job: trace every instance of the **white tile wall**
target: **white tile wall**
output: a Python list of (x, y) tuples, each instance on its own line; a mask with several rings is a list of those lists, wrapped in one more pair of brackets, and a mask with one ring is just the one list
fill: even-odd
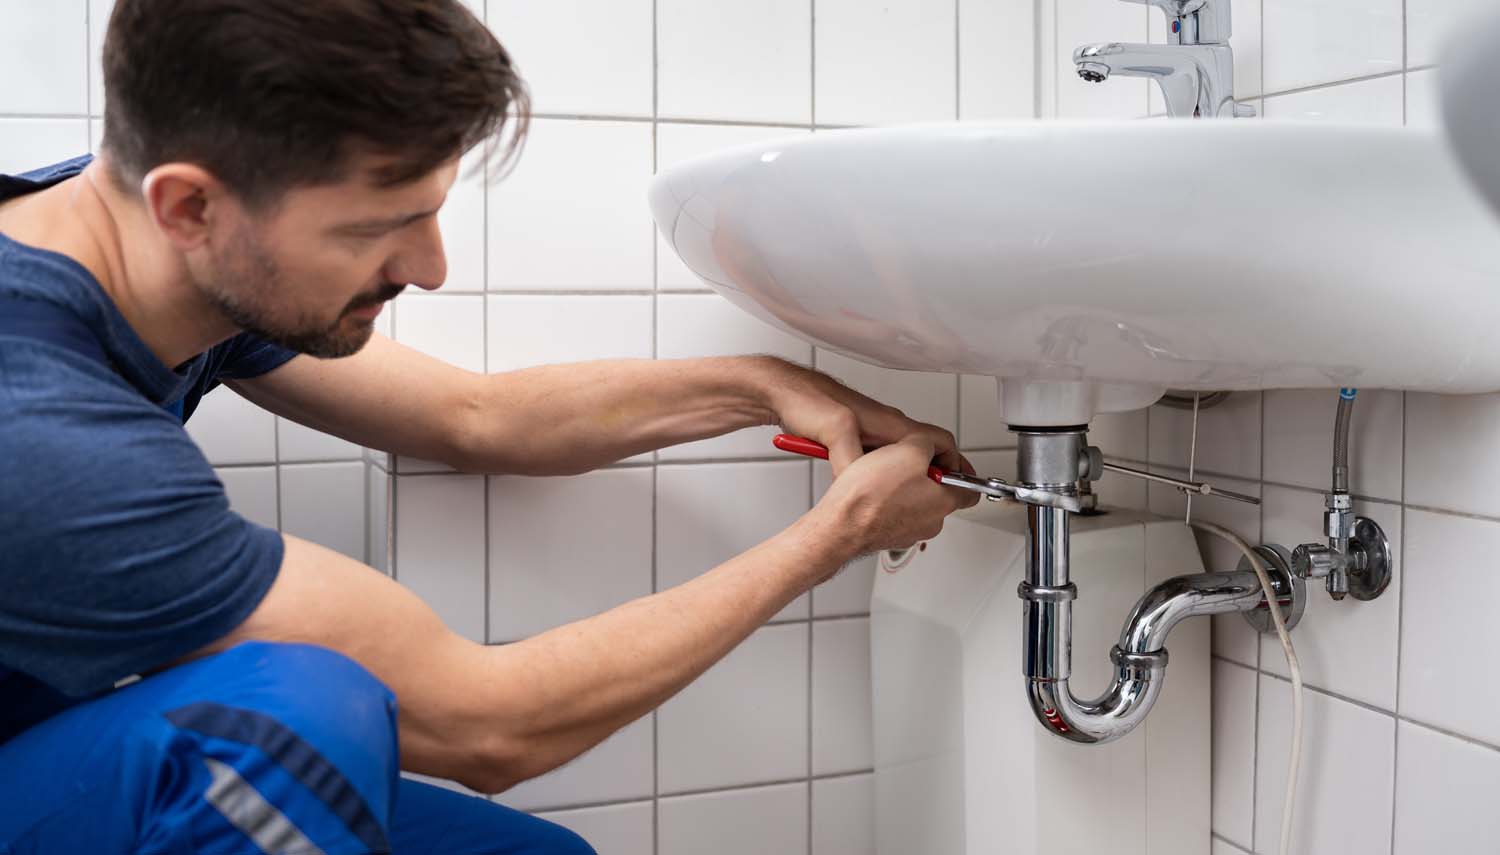
[[(1154, 10), (1109, 0), (965, 0), (854, 5), (793, 0), (748, 4), (732, 0), (579, 0), (550, 4), (475, 0), (531, 79), (541, 117), (518, 172), (494, 188), (472, 179), (456, 185), (440, 220), (450, 257), (448, 286), (437, 296), (408, 296), (380, 322), (407, 342), (476, 371), (613, 356), (671, 356), (755, 350), (811, 360), (805, 347), (726, 308), (701, 288), (654, 236), (643, 194), (653, 169), (713, 148), (823, 125), (929, 117), (1140, 116), (1152, 109), (1145, 82), (1082, 83), (1067, 56), (1082, 41), (1160, 38)], [(1499, 462), (1491, 447), (1500, 423), (1495, 399), (1364, 391), (1354, 418), (1354, 487), (1398, 543), (1397, 584), (1376, 604), (1316, 600), (1298, 633), (1309, 675), (1309, 736), (1297, 835), (1304, 853), (1487, 851), (1500, 833), (1481, 799), (1500, 782), (1500, 730), (1473, 710), (1494, 709), (1488, 670), (1490, 577), (1476, 559), (1500, 538)], [(699, 572), (775, 529), (826, 489), (827, 467), (790, 463), (767, 451), (764, 462), (648, 464), (549, 482), (445, 473), (389, 476), (387, 461), (359, 463), (352, 445), (273, 420), (223, 390), (210, 396), (191, 425), (241, 513), (267, 524), (305, 518), (424, 596), (459, 632), (494, 643), (580, 617)], [(873, 561), (847, 567), (664, 706), (568, 766), (504, 796), (578, 830), (602, 851), (624, 853), (754, 852), (871, 853), (872, 783), (858, 708)], [(1266, 116), (1432, 125), (1441, 30), (1461, 25), (1464, 5), (1436, 0), (1236, 0), (1238, 94), (1262, 96)], [(1267, 498), (1262, 510), (1200, 500), (1193, 511), (1252, 537), (1303, 539), (1317, 522), (1333, 393), (1281, 392), (1243, 396), (1203, 414), (1198, 463), (1207, 478)], [(0, 170), (26, 169), (82, 152), (104, 104), (96, 60), (110, 0), (18, 5), (0, 34)], [(1273, 852), (1285, 749), (1287, 692), (1276, 650), (1233, 618), (1215, 620), (1215, 855)], [(979, 470), (1005, 475), (1015, 463), (1011, 443), (986, 380), (890, 373), (819, 351), (816, 363), (862, 389), (957, 431)], [(1186, 464), (1185, 414), (1159, 408), (1097, 419), (1092, 437), (1115, 457), (1175, 471)], [(1109, 503), (1181, 513), (1180, 494), (1107, 477), (1098, 487)], [(680, 461), (760, 455), (761, 435), (662, 453)], [(775, 473), (728, 497), (712, 486), (729, 466)], [(318, 513), (363, 497), (362, 512), (336, 522)], [(1353, 791), (1375, 820), (1341, 823)], [(589, 538), (552, 534), (577, 520), (595, 521)], [(1223, 546), (1204, 544), (1216, 565), (1235, 559)], [(386, 555), (388, 509), (396, 553)]]

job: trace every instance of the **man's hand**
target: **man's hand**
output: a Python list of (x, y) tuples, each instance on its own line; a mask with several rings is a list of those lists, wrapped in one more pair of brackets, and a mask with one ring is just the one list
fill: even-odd
[(835, 479), (869, 448), (884, 446), (911, 436), (921, 437), (934, 448), (934, 464), (944, 469), (975, 475), (972, 465), (958, 452), (956, 440), (950, 432), (938, 426), (912, 420), (898, 409), (882, 404), (851, 389), (829, 376), (779, 359), (765, 358), (763, 364), (766, 378), (765, 395), (769, 407), (786, 432), (818, 441), (827, 447)]

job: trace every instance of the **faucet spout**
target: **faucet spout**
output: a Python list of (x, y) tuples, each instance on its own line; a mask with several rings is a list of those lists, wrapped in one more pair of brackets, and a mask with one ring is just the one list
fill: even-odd
[(1075, 50), (1073, 58), (1080, 77), (1089, 82), (1100, 82), (1116, 75), (1154, 79), (1161, 88), (1169, 115), (1176, 117), (1200, 117), (1209, 118), (1236, 115), (1232, 92), (1233, 56), (1229, 46), (1224, 44), (1183, 45), (1179, 44), (1159, 45), (1110, 42), (1086, 45)]

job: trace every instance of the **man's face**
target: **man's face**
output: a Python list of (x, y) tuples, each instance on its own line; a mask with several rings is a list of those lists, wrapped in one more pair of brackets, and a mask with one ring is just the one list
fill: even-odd
[(341, 184), (292, 189), (272, 211), (257, 216), (239, 208), (225, 223), (211, 250), (212, 268), (195, 277), (203, 291), (237, 327), (297, 351), (321, 358), (345, 357), (359, 351), (372, 335), (374, 322), (383, 304), (409, 284), (431, 290), (442, 285), (447, 267), (435, 216), (457, 176), (458, 162), (456, 158), (417, 180), (394, 188), (378, 188), (368, 180), (365, 161)]

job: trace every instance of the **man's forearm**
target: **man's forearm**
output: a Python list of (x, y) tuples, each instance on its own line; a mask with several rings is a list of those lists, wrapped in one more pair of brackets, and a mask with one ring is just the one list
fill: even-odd
[(718, 357), (680, 360), (610, 360), (531, 368), (484, 377), (463, 415), (458, 467), (467, 471), (535, 475), (575, 475), (643, 452), (775, 421), (767, 400), (768, 387), (788, 364), (771, 357)]

